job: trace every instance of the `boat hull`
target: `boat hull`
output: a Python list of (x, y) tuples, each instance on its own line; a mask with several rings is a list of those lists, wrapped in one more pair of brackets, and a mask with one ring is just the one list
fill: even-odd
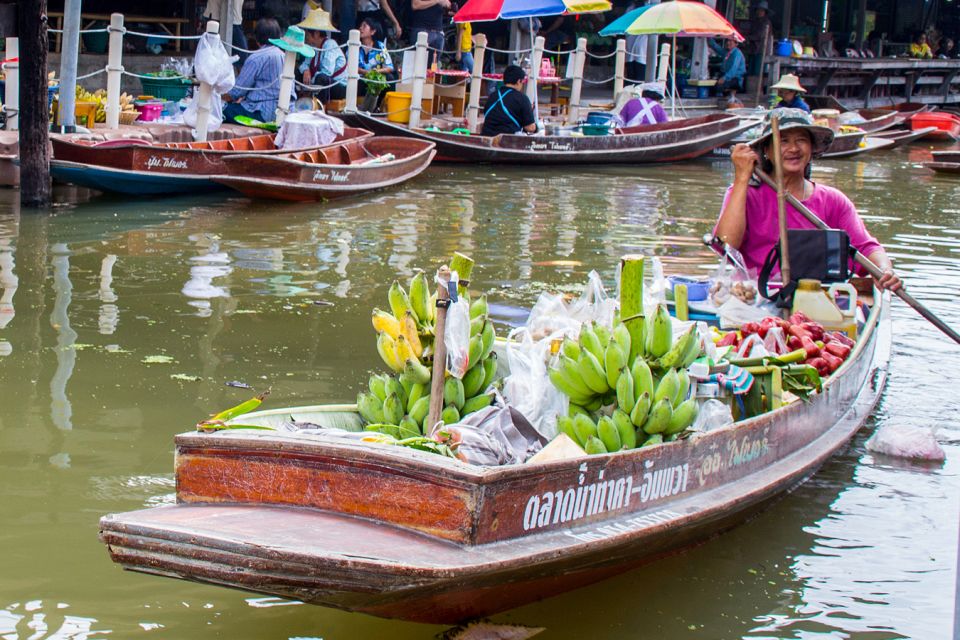
[[(226, 158), (223, 163), (227, 174), (213, 177), (213, 181), (241, 192), (249, 197), (293, 201), (315, 201), (354, 195), (397, 185), (416, 177), (428, 167), (435, 154), (434, 143), (405, 138), (377, 137), (369, 140), (359, 140), (340, 147), (333, 147), (327, 150), (339, 152), (356, 147), (357, 163), (346, 157), (339, 163), (302, 161), (297, 157), (305, 154), (285, 154), (266, 157), (255, 155), (242, 155)], [(387, 162), (361, 163), (365, 156), (382, 156), (389, 153), (396, 158)]]
[[(51, 161), (51, 175), (55, 180), (77, 184), (102, 191), (136, 195), (144, 194), (159, 195), (193, 192), (197, 190), (217, 190), (225, 187), (211, 181), (210, 177), (224, 172), (223, 159), (234, 155), (253, 154), (266, 156), (291, 152), (274, 147), (272, 134), (233, 139), (226, 139), (202, 143), (172, 143), (148, 144), (133, 140), (125, 143), (115, 140), (99, 144), (56, 137), (51, 138), (53, 153)], [(373, 135), (368, 131), (348, 127), (332, 144), (341, 144), (344, 140), (365, 138)]]
[(545, 136), (505, 135), (490, 137), (475, 135), (468, 136), (423, 129), (410, 129), (406, 126), (364, 113), (341, 114), (351, 126), (367, 128), (379, 135), (406, 136), (433, 142), (437, 145), (437, 161), (461, 163), (548, 164), (577, 164), (656, 163), (681, 161), (702, 156), (719, 146), (726, 144), (749, 127), (744, 127), (735, 115), (717, 114), (702, 117), (618, 130), (618, 134), (603, 136)]
[[(380, 445), (331, 444), (260, 432), (182, 435), (177, 437), (178, 504), (103, 517), (99, 532), (113, 559), (128, 569), (251, 590), (378, 616), (430, 623), (452, 623), (488, 615), (596, 582), (707, 539), (742, 522), (808, 477), (853, 435), (869, 415), (884, 385), (890, 342), (890, 324), (885, 303), (874, 310), (853, 354), (809, 403), (796, 402), (784, 408), (686, 440), (617, 453), (541, 464), (488, 468), (453, 462), (428, 454)], [(310, 414), (315, 408), (266, 411), (263, 420)]]

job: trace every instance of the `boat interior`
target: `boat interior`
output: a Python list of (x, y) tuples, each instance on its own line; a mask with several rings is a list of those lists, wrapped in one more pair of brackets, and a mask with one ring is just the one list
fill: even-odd
[(161, 147), (176, 149), (207, 150), (218, 151), (264, 151), (277, 149), (274, 142), (276, 134), (265, 134), (253, 136), (236, 138), (231, 138), (200, 142), (175, 142), (162, 144)]

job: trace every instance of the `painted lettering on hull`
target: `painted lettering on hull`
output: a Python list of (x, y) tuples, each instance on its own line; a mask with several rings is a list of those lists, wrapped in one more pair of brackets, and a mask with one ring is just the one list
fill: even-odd
[(183, 159), (173, 158), (166, 156), (150, 156), (146, 162), (146, 167), (148, 170), (157, 169), (187, 169), (188, 165), (187, 161)]
[(313, 180), (317, 182), (323, 182), (344, 183), (349, 181), (350, 172), (336, 171), (337, 170), (328, 171), (321, 169), (317, 169), (314, 173)]

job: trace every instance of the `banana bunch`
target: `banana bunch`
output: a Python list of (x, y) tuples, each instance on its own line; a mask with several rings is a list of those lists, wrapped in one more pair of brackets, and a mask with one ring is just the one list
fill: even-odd
[(75, 93), (77, 102), (87, 102), (96, 103), (96, 107), (95, 122), (106, 122), (105, 110), (107, 94), (105, 89), (99, 89), (94, 92), (89, 92), (80, 85), (76, 85), (76, 91)]
[[(375, 308), (372, 313), (372, 323), (377, 335), (377, 350), (382, 360), (395, 375), (372, 375), (368, 382), (368, 391), (358, 394), (357, 407), (369, 430), (380, 431), (399, 438), (425, 434), (432, 425), (427, 424), (430, 400), (435, 323), (436, 295), (431, 296), (427, 279), (423, 272), (418, 272), (409, 283), (409, 292), (395, 280), (388, 292), (389, 311)], [(446, 373), (443, 387), (444, 407), (440, 418), (447, 424), (459, 422), (462, 417), (489, 406), (494, 397), (486, 392), (497, 374), (497, 359), (494, 353), (495, 331), (489, 316), (486, 296), (482, 296), (470, 304), (469, 368), (461, 380)]]
[(681, 432), (692, 424), (698, 414), (698, 403), (689, 396), (690, 382), (686, 369), (701, 353), (701, 343), (695, 324), (674, 342), (671, 318), (665, 306), (661, 305), (644, 320), (643, 345), (636, 351), (638, 355), (631, 361), (632, 340), (628, 327), (616, 321), (612, 330), (596, 323), (583, 324), (578, 341), (564, 338), (554, 365), (548, 369), (548, 374), (555, 387), (570, 398), (569, 416), (558, 417), (558, 428), (580, 444), (589, 453), (611, 452), (659, 442)]
[(120, 106), (122, 112), (131, 112), (136, 111), (134, 101), (134, 97), (124, 92), (120, 96)]

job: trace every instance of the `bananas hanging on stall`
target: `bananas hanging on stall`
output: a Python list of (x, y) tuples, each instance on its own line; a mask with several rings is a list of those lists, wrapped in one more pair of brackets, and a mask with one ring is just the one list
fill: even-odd
[(696, 420), (699, 404), (690, 396), (690, 379), (686, 369), (702, 354), (702, 343), (695, 324), (674, 341), (673, 321), (664, 305), (659, 305), (644, 321), (643, 342), (631, 362), (631, 335), (626, 326), (616, 320), (612, 329), (594, 322), (582, 324), (578, 340), (564, 338), (557, 355), (548, 369), (548, 375), (554, 386), (571, 399), (568, 416), (558, 416), (558, 429), (580, 444), (589, 453), (606, 453), (658, 443), (680, 434)]
[[(395, 280), (388, 289), (387, 309), (377, 308), (372, 309), (371, 322), (377, 335), (377, 352), (391, 373), (370, 375), (367, 389), (357, 395), (357, 410), (366, 423), (366, 430), (382, 432), (397, 438), (426, 434), (433, 425), (427, 424), (429, 411), (436, 321), (436, 296), (431, 294), (428, 278), (424, 272), (418, 271), (405, 287)], [(470, 366), (462, 380), (446, 374), (442, 390), (444, 402), (441, 418), (447, 424), (458, 422), (461, 418), (491, 405), (495, 396), (488, 392), (497, 372), (497, 359), (493, 351), (496, 336), (493, 322), (489, 319), (487, 297), (481, 296), (470, 303)]]
[[(75, 90), (75, 99), (77, 103), (96, 103), (95, 118), (95, 122), (106, 122), (106, 116), (105, 109), (107, 101), (107, 93), (105, 89), (98, 89), (93, 92), (88, 91), (78, 83)], [(134, 97), (124, 92), (120, 94), (119, 100), (121, 112), (132, 112), (136, 111), (134, 101)]]

